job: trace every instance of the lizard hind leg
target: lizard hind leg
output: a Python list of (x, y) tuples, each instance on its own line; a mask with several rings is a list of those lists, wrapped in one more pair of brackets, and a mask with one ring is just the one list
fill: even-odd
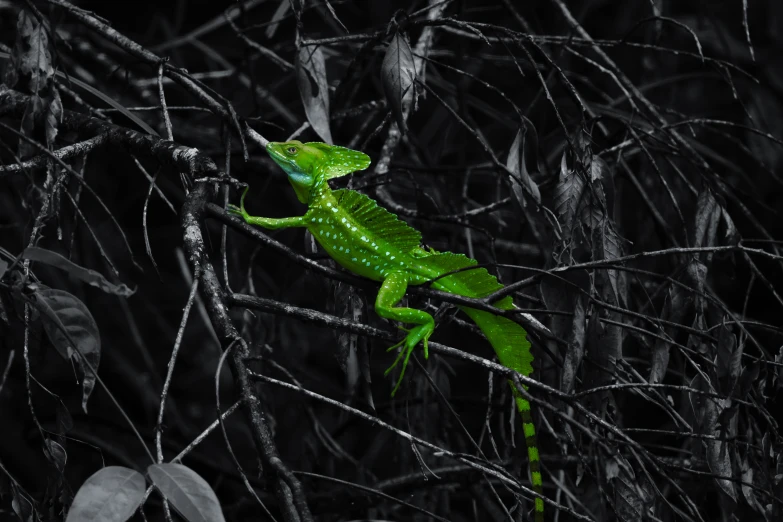
[(408, 277), (402, 272), (391, 272), (385, 278), (378, 293), (375, 304), (376, 313), (383, 318), (417, 325), (410, 329), (404, 339), (390, 348), (390, 350), (403, 346), (394, 362), (386, 371), (385, 376), (402, 360), (402, 368), (397, 382), (392, 392), (392, 398), (401, 384), (409, 359), (415, 347), (421, 342), (423, 346), (425, 358), (428, 358), (428, 340), (434, 330), (434, 318), (426, 312), (416, 309), (396, 306), (404, 296), (408, 283)]

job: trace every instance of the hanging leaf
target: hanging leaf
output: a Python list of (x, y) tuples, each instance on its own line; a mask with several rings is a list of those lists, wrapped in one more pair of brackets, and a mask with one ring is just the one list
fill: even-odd
[(754, 470), (747, 461), (743, 463), (742, 480), (741, 490), (747, 502), (753, 509), (759, 513), (763, 513), (764, 511), (756, 496), (753, 486), (754, 486)]
[(628, 461), (623, 456), (618, 454), (609, 460), (606, 466), (606, 479), (614, 489), (614, 499), (615, 511), (620, 521), (635, 522), (643, 518), (644, 504), (644, 492), (638, 483), (633, 469)]
[(540, 191), (536, 183), (531, 178), (526, 165), (526, 149), (525, 145), (526, 127), (522, 127), (517, 132), (509, 152), (506, 165), (509, 170), (518, 176), (511, 178), (511, 185), (514, 196), (523, 209), (526, 205), (526, 193), (531, 194), (536, 203), (540, 204), (541, 200), (541, 196)]
[(734, 482), (729, 479), (733, 476), (730, 447), (728, 440), (732, 434), (730, 429), (721, 427), (718, 420), (726, 411), (730, 403), (729, 399), (715, 399), (711, 397), (705, 397), (702, 404), (700, 425), (703, 434), (715, 436), (715, 439), (705, 439), (707, 463), (710, 470), (715, 476), (715, 481), (721, 490), (735, 503), (737, 502), (737, 495)]
[[(24, 111), (21, 128), (24, 135), (31, 138), (35, 137), (35, 128), (43, 128), (47, 146), (52, 147), (63, 112), (60, 97), (53, 79), (55, 74), (52, 58), (51, 45), (48, 32), (50, 28), (41, 23), (36, 16), (22, 8), (17, 19), (17, 34), (9, 65), (5, 75), (6, 85), (31, 93)], [(36, 148), (23, 139), (19, 141), (19, 156), (26, 157), (38, 151)]]
[[(622, 328), (610, 323), (601, 320), (608, 319), (618, 322), (622, 322), (622, 316), (605, 309), (597, 308), (593, 312), (589, 322), (587, 337), (587, 351), (591, 363), (584, 366), (583, 386), (585, 390), (613, 384), (616, 378), (618, 361), (622, 358), (622, 341), (623, 337)], [(598, 412), (601, 416), (606, 412), (606, 408), (613, 400), (612, 394), (607, 390), (590, 394), (587, 398), (591, 411)]]
[(122, 284), (116, 285), (108, 281), (103, 275), (96, 271), (79, 266), (58, 253), (45, 249), (37, 247), (28, 247), (22, 254), (22, 258), (43, 263), (52, 266), (59, 268), (69, 273), (73, 277), (110, 294), (126, 297), (133, 295), (134, 291), (129, 289), (126, 285)]
[(33, 515), (35, 512), (33, 505), (24, 495), (19, 489), (19, 488), (13, 481), (10, 484), (12, 495), (12, 500), (11, 505), (14, 512), (21, 521), (26, 522), (33, 522)]
[(148, 469), (149, 476), (153, 483), (168, 500), (175, 509), (189, 522), (220, 522), (225, 520), (218, 500), (214, 492), (207, 482), (194, 471), (181, 464), (166, 463), (151, 465)]
[(136, 471), (120, 466), (109, 466), (99, 470), (88, 478), (76, 494), (65, 522), (124, 522), (132, 517), (142, 501), (146, 490), (144, 477)]
[[(694, 302), (693, 295), (678, 285), (670, 285), (665, 295), (664, 305), (661, 318), (672, 323), (679, 323), (693, 308)], [(661, 383), (668, 367), (671, 343), (661, 339), (656, 339), (653, 348), (649, 383)], [(674, 340), (678, 333), (678, 328), (667, 326), (663, 329), (668, 338)], [(703, 319), (701, 314), (696, 314), (695, 322)]]
[(72, 417), (70, 413), (62, 401), (58, 400), (56, 408), (56, 420), (58, 429), (57, 433), (62, 436), (69, 432), (73, 427), (73, 421)]
[(396, 32), (388, 47), (381, 66), (381, 75), (384, 92), (400, 130), (404, 135), (407, 131), (404, 107), (409, 105), (414, 94), (414, 82), (416, 75), (413, 54), (409, 43), (402, 33)]
[(63, 116), (63, 109), (61, 99), (58, 91), (54, 83), (51, 83), (48, 90), (48, 94), (44, 101), (47, 106), (43, 113), (43, 121), (46, 143), (49, 148), (54, 148), (55, 139), (58, 133), (58, 128)]
[(587, 272), (583, 270), (567, 272), (542, 278), (541, 287), (542, 296), (547, 310), (562, 312), (573, 315), (553, 314), (551, 322), (551, 331), (556, 337), (567, 340), (568, 345), (561, 380), (561, 391), (568, 393), (573, 392), (575, 379), (583, 357), (586, 338), (586, 295), (578, 290), (580, 288), (584, 290), (589, 288), (589, 278)]
[(730, 377), (730, 383), (728, 387), (730, 390), (740, 373), (741, 350), (737, 350), (737, 339), (729, 325), (724, 322), (717, 330), (717, 334), (718, 340), (716, 354), (716, 370), (719, 378)]
[(318, 46), (301, 46), (298, 53), (296, 62), (297, 82), (307, 118), (315, 132), (327, 143), (333, 144), (330, 127), (329, 92), (326, 72), (325, 59), (322, 49)]
[(721, 207), (721, 211), (722, 223), (724, 224), (723, 243), (729, 245), (737, 245), (740, 239), (740, 236), (731, 217), (725, 208)]
[(47, 458), (55, 467), (60, 473), (63, 473), (67, 460), (67, 454), (62, 446), (57, 442), (48, 438), (44, 440), (45, 446), (44, 452)]
[(555, 210), (561, 230), (561, 241), (568, 244), (573, 235), (573, 230), (575, 226), (577, 212), (586, 184), (582, 176), (579, 175), (576, 170), (567, 166), (566, 153), (564, 153), (561, 160), (561, 170), (558, 182), (554, 190), (553, 198)]
[(697, 375), (690, 381), (690, 387), (703, 393), (689, 393), (690, 402), (696, 419), (698, 432), (710, 437), (702, 440), (708, 467), (715, 476), (715, 482), (728, 498), (736, 503), (737, 497), (735, 485), (730, 479), (733, 475), (733, 469), (731, 459), (732, 454), (730, 441), (736, 436), (736, 415), (731, 417), (736, 408), (731, 409), (731, 399), (719, 399), (702, 394), (704, 393), (717, 394), (716, 388), (708, 378), (702, 375)]
[(46, 26), (42, 25), (36, 17), (25, 9), (21, 9), (18, 14), (16, 38), (11, 55), (11, 62), (9, 67), (6, 71), (5, 82), (9, 87), (15, 87), (20, 80), (22, 88), (33, 94), (39, 93), (45, 89), (54, 75), (48, 30)]
[[(722, 214), (720, 206), (710, 190), (705, 188), (698, 196), (696, 212), (694, 217), (693, 230), (693, 247), (709, 247), (717, 244), (716, 238), (718, 225)], [(712, 253), (708, 252), (705, 254), (707, 262), (711, 258)]]
[(36, 292), (33, 304), (42, 313), (44, 330), (57, 351), (66, 359), (73, 357), (76, 351), (74, 345), (78, 348), (79, 355), (76, 359), (82, 372), (82, 389), (83, 393), (82, 406), (87, 413), (87, 401), (94, 387), (96, 377), (82, 358), (97, 372), (100, 360), (100, 334), (96, 323), (88, 309), (79, 299), (65, 291), (53, 289), (45, 289)]
[(585, 295), (576, 295), (574, 303), (573, 314), (570, 326), (564, 321), (558, 321), (554, 323), (557, 329), (564, 329), (564, 327), (569, 327), (565, 333), (568, 345), (563, 367), (561, 386), (561, 390), (565, 393), (571, 393), (574, 389), (575, 379), (582, 360), (584, 356), (584, 350), (586, 339), (585, 322), (586, 313), (585, 299)]
[[(599, 220), (592, 229), (591, 239), (592, 247), (592, 260), (600, 260), (613, 261), (621, 257), (622, 253), (621, 239), (612, 222), (607, 217)], [(602, 299), (613, 305), (619, 305), (621, 301), (621, 291), (618, 270), (606, 268), (596, 268), (595, 273), (595, 285)]]

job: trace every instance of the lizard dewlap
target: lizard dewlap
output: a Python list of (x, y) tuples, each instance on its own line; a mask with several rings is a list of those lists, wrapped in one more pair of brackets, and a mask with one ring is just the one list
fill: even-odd
[[(375, 302), (376, 313), (381, 317), (414, 325), (403, 340), (392, 348), (405, 346), (386, 374), (402, 360), (402, 370), (392, 395), (397, 391), (414, 348), (421, 342), (427, 357), (427, 343), (435, 328), (433, 317), (425, 311), (397, 306), (405, 294), (408, 285), (431, 283), (432, 288), (467, 297), (483, 298), (502, 288), (497, 279), (483, 268), (469, 269), (478, 262), (463, 255), (422, 249), (420, 233), (361, 193), (350, 190), (332, 190), (327, 183), (329, 179), (366, 169), (370, 164), (370, 158), (362, 152), (323, 143), (269, 142), (266, 148), (273, 160), (286, 172), (300, 202), (309, 205), (304, 216), (285, 218), (250, 217), (244, 208), (245, 189), (239, 207), (230, 206), (230, 212), (242, 217), (247, 223), (273, 229), (304, 226), (333, 259), (345, 268), (359, 275), (382, 283)], [(489, 312), (460, 306), (461, 310), (477, 324), (493, 347), (503, 365), (526, 376), (532, 373), (532, 357), (525, 330), (517, 323)], [(543, 491), (535, 430), (530, 411), (530, 404), (511, 383), (517, 407), (521, 416), (528, 453), (532, 487), (537, 496), (534, 504), (535, 522), (543, 522)], [(515, 308), (510, 296), (495, 303), (496, 307), (506, 311)]]

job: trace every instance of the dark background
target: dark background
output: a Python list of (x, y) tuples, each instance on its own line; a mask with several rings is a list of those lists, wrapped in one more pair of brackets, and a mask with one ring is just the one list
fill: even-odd
[[(549, 327), (560, 342), (531, 334), (538, 380), (565, 393), (627, 382), (639, 385), (573, 399), (640, 445), (633, 446), (553, 394), (531, 386), (531, 393), (563, 415), (534, 405), (547, 496), (592, 520), (700, 520), (762, 520), (775, 520), (781, 513), (780, 401), (781, 225), (783, 70), (780, 66), (783, 7), (779, 2), (748, 2), (747, 17), (754, 58), (749, 52), (741, 1), (553, 1), (451, 1), (444, 16), (481, 25), (484, 37), (530, 34), (534, 40), (488, 44), (451, 25), (437, 26), (423, 81), (438, 95), (422, 90), (386, 176), (371, 170), (334, 184), (362, 189), (422, 231), (425, 244), (507, 267), (494, 268), (504, 284), (537, 276), (515, 301)], [(156, 267), (146, 253), (142, 215), (150, 186), (125, 148), (109, 144), (71, 162), (108, 206), (131, 247), (93, 197), (81, 194), (79, 220), (64, 196), (36, 242), (137, 291), (126, 300), (77, 282), (58, 269), (33, 264), (38, 281), (81, 298), (96, 320), (102, 339), (100, 373), (150, 448), (154, 439), (162, 386), (191, 285), (179, 219), (184, 194), (177, 170), (140, 154), (139, 159), (174, 205), (175, 213), (155, 194), (148, 200), (147, 232)], [(397, 374), (382, 375), (395, 356), (385, 353), (388, 342), (359, 336), (352, 345), (344, 332), (277, 314), (233, 308), (230, 315), (256, 357), (252, 369), (342, 402), (451, 451), (483, 456), (528, 483), (524, 443), (503, 377), (495, 376), (489, 397), (487, 371), (470, 361), (417, 352), (397, 397), (388, 398)], [(314, 399), (270, 385), (254, 384), (286, 466), (327, 478), (300, 477), (316, 520), (430, 520), (425, 514), (349, 485), (360, 483), (454, 521), (524, 518), (532, 505), (489, 475), (410, 443), (392, 432)], [(19, 284), (8, 271), (0, 287), (7, 316), (0, 321), (0, 368), (10, 365), (0, 391), (0, 516), (13, 518), (14, 482), (34, 502), (40, 519), (59, 520), (84, 480), (104, 465), (123, 465), (143, 472), (149, 460), (116, 407), (97, 386), (84, 413), (78, 371), (52, 348), (39, 319), (29, 325), (29, 388)], [(78, 6), (106, 19), (116, 31), (192, 74), (227, 70), (224, 75), (200, 80), (231, 103), (237, 115), (270, 140), (283, 140), (307, 120), (294, 71), (277, 65), (238, 38), (221, 14), (236, 2), (77, 2)], [(382, 61), (396, 21), (414, 46), (424, 28), (406, 18), (426, 1), (330, 1), (345, 33), (322, 1), (307, 2), (299, 28), (304, 39), (389, 32), (325, 45), (334, 142), (365, 151), (377, 164), (393, 118), (383, 87)], [(225, 263), (232, 290), (351, 319), (356, 305), (360, 321), (393, 332), (396, 328), (373, 315), (376, 285), (347, 285), (305, 269), (293, 258), (228, 227)], [(174, 142), (199, 149), (232, 177), (252, 185), (247, 208), (254, 215), (281, 217), (304, 213), (282, 171), (251, 141), (246, 162), (236, 132), (180, 86), (167, 82), (166, 101), (171, 110)], [(36, 0), (34, 4), (57, 32), (55, 68), (83, 81), (128, 108), (158, 105), (157, 67), (129, 54), (58, 7)], [(197, 302), (191, 310), (169, 393), (163, 428), (164, 457), (175, 456), (215, 419), (215, 377), (221, 350), (206, 310)], [(0, 247), (15, 257), (25, 249), (47, 185), (45, 168), (0, 175)], [(219, 432), (214, 432), (183, 460), (211, 484), (228, 520), (265, 519), (246, 488)], [(294, 64), (297, 24), (290, 10), (270, 38), (265, 31), (281, 1), (269, 0), (247, 9), (233, 21), (248, 37)], [(539, 137), (525, 144), (526, 165), (546, 212), (527, 197), (524, 208), (477, 136), (481, 136), (504, 165), (522, 120), (507, 100), (517, 105)], [(247, 419), (237, 412), (225, 422), (232, 448), (260, 498), (278, 518), (276, 495), (258, 469), (259, 458)], [(597, 156), (607, 164), (602, 177), (591, 181), (570, 242), (563, 239), (560, 205), (568, 184), (560, 170), (564, 153), (568, 170), (587, 180)], [(488, 344), (449, 310), (441, 316), (434, 340), (480, 357), (494, 358)], [(102, 99), (58, 78), (64, 109), (85, 113), (109, 107)], [(618, 301), (607, 306), (606, 273), (615, 256), (668, 250), (624, 264)], [(329, 263), (300, 229), (265, 232), (300, 254)], [(17, 14), (25, 2), (0, 2), (0, 44), (14, 48)], [(32, 414), (68, 454), (62, 474), (47, 456)], [(210, 255), (222, 284), (221, 225), (210, 218), (204, 226)], [(569, 272), (568, 282), (540, 276), (541, 270), (603, 259), (607, 266)], [(2, 165), (14, 164), (20, 138), (0, 128)], [(672, 388), (645, 389), (655, 360), (673, 342), (660, 380)], [(592, 229), (589, 213), (616, 232), (618, 252), (595, 249), (608, 236)], [(236, 382), (226, 366), (220, 375), (222, 410), (236, 400)], [(162, 47), (212, 20), (217, 27), (191, 42)], [(161, 111), (133, 111), (164, 137)], [(735, 247), (741, 244), (767, 255), (733, 249), (711, 253), (674, 250), (691, 247)], [(153, 494), (145, 506), (147, 519), (163, 519), (160, 496)], [(564, 7), (601, 47), (591, 46), (565, 18)], [(53, 149), (91, 137), (64, 130)], [(114, 124), (140, 130), (121, 113), (104, 111)], [(0, 112), (0, 121), (18, 130), (20, 118)], [(441, 305), (417, 294), (409, 306)], [(510, 198), (490, 212), (465, 212)], [(570, 358), (577, 364), (569, 380), (562, 368)], [(687, 271), (698, 262), (705, 268), (700, 278)], [(299, 139), (321, 140), (310, 128)], [(358, 113), (335, 119), (334, 114), (358, 108)], [(100, 249), (118, 269), (114, 277)]]

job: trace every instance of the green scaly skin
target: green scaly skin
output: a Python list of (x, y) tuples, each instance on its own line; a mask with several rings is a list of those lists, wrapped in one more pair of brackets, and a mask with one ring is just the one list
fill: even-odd
[[(421, 310), (396, 306), (404, 296), (408, 285), (430, 284), (434, 288), (466, 297), (484, 297), (503, 287), (485, 270), (480, 268), (465, 270), (477, 262), (462, 255), (425, 250), (419, 246), (419, 233), (360, 193), (347, 190), (333, 191), (328, 184), (329, 179), (365, 169), (370, 165), (370, 158), (365, 153), (323, 143), (270, 142), (266, 148), (270, 156), (287, 174), (300, 202), (309, 205), (304, 216), (284, 218), (251, 217), (244, 208), (245, 188), (239, 207), (230, 204), (228, 211), (241, 217), (249, 224), (271, 229), (305, 227), (336, 262), (357, 275), (381, 282), (374, 307), (380, 317), (413, 325), (403, 340), (389, 350), (404, 346), (387, 374), (402, 360), (402, 371), (391, 395), (399, 388), (410, 356), (417, 345), (422, 342), (425, 359), (428, 355), (428, 341), (435, 328), (433, 316)], [(503, 365), (526, 376), (532, 373), (530, 347), (524, 328), (509, 320), (487, 312), (465, 307), (460, 307), (479, 327), (489, 340)], [(532, 486), (536, 494), (534, 511), (536, 522), (543, 522), (543, 492), (538, 449), (529, 404), (510, 382), (521, 415), (528, 452)], [(502, 309), (514, 309), (511, 297), (506, 297), (494, 305)], [(448, 276), (442, 275), (462, 269)]]

